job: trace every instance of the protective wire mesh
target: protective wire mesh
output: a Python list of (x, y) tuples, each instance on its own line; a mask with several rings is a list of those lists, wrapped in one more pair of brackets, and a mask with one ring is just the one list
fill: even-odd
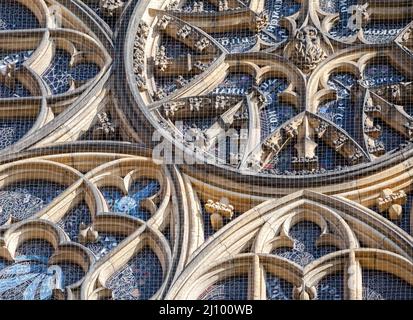
[(404, 0), (149, 0), (0, 0), (0, 300), (137, 300), (160, 299), (243, 300), (409, 300), (413, 298), (412, 150), (413, 128), (413, 2)]

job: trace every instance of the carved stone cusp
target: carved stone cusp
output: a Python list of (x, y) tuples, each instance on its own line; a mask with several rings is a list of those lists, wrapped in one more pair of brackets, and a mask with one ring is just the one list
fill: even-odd
[(214, 231), (216, 231), (222, 228), (224, 224), (223, 219), (223, 218), (220, 214), (216, 213), (213, 213), (210, 218), (211, 224)]
[(299, 286), (295, 286), (293, 290), (293, 298), (296, 300), (312, 300), (316, 299), (317, 295), (317, 292), (315, 287), (313, 286), (310, 287), (303, 281), (301, 285)]
[(80, 243), (93, 243), (97, 241), (99, 236), (98, 232), (94, 230), (94, 227), (92, 226), (87, 226), (82, 222), (80, 225), (79, 229), (79, 233), (78, 238)]

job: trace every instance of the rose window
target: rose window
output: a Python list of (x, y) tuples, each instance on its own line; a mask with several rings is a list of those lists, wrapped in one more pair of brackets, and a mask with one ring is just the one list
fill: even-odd
[[(128, 32), (136, 35), (126, 37), (128, 51), (124, 65), (136, 106), (164, 138), (200, 161), (248, 174), (283, 175), (303, 175), (319, 173), (343, 172), (369, 166), (395, 157), (410, 148), (412, 115), (411, 104), (412, 58), (408, 42), (411, 25), (411, 4), (346, 1), (274, 1), (177, 1), (156, 5), (152, 3), (140, 4), (139, 9), (146, 14)], [(129, 117), (137, 113), (127, 109)]]

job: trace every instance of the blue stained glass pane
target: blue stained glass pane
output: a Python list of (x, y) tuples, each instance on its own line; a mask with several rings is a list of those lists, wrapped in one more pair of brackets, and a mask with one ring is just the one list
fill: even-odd
[(249, 74), (241, 73), (230, 73), (226, 78), (223, 83), (222, 83), (212, 92), (215, 94), (225, 94), (244, 95), (250, 92), (254, 83), (254, 79)]
[(325, 143), (321, 139), (317, 139), (316, 157), (318, 157), (320, 169), (320, 172), (331, 170), (338, 170), (347, 167), (348, 161), (342, 155), (338, 153), (332, 148)]
[(160, 190), (160, 186), (158, 182), (154, 180), (148, 181), (138, 181), (133, 184), (130, 188), (128, 195), (123, 195), (122, 191), (116, 188), (112, 187), (108, 187), (100, 188), (103, 194), (111, 211), (119, 213), (128, 214), (134, 217), (139, 218), (143, 220), (148, 220), (150, 217), (150, 213), (141, 207), (141, 201), (154, 195)]
[(103, 232), (99, 232), (99, 236), (97, 241), (92, 243), (93, 242), (86, 243), (85, 246), (93, 252), (98, 259), (102, 258), (103, 257), (119, 245), (126, 237), (122, 235), (119, 235), (111, 234)]
[(327, 245), (317, 246), (316, 242), (320, 235), (321, 231), (318, 225), (308, 221), (304, 221), (298, 223), (291, 228), (289, 232), (290, 237), (294, 240), (293, 248), (289, 248), (283, 247), (275, 249), (272, 253), (273, 254), (286, 258), (298, 264), (303, 267), (315, 260), (325, 255), (335, 251), (335, 247)]
[(318, 283), (317, 288), (317, 300), (344, 300), (344, 286), (345, 284), (343, 275), (340, 273), (336, 274), (332, 274), (325, 277)]
[(329, 77), (328, 85), (337, 92), (337, 99), (320, 105), (318, 109), (317, 113), (327, 119), (333, 122), (345, 130), (354, 137), (355, 123), (355, 107), (351, 103), (351, 97), (350, 90), (356, 82), (356, 78), (350, 73), (336, 73)]
[(49, 243), (43, 240), (30, 240), (23, 243), (17, 248), (15, 256), (36, 256), (50, 258), (53, 253), (54, 249), (52, 245)]
[(64, 229), (69, 236), (72, 241), (78, 241), (78, 237), (81, 223), (83, 222), (86, 226), (90, 225), (92, 221), (91, 215), (88, 207), (86, 203), (84, 201), (69, 211), (58, 225)]
[(61, 267), (62, 273), (62, 278), (63, 276), (62, 283), (62, 287), (65, 287), (75, 283), (82, 279), (84, 277), (85, 273), (82, 268), (78, 265), (65, 262), (67, 263), (63, 263), (59, 264), (60, 269)]
[(26, 219), (37, 213), (61, 193), (65, 190), (65, 186), (47, 181), (39, 180), (33, 180), (31, 181), (27, 181), (14, 183), (3, 188), (0, 192), (0, 205), (1, 209), (0, 214), (0, 224), (3, 224), (12, 216), (18, 221)]
[(52, 298), (53, 289), (66, 287), (80, 280), (84, 275), (84, 271), (80, 266), (67, 262), (63, 262), (58, 265), (50, 265), (49, 259), (54, 252), (53, 246), (45, 240), (35, 239), (37, 240), (29, 240), (21, 244), (17, 249), (15, 255), (14, 263), (11, 262), (0, 271), (0, 299), (9, 300), (44, 300)]
[(362, 274), (363, 292), (363, 300), (413, 300), (413, 286), (403, 280), (392, 274), (384, 272), (373, 270), (363, 270)]
[(364, 71), (363, 78), (363, 83), (368, 87), (375, 87), (385, 85), (394, 84), (406, 81), (406, 78), (397, 70), (389, 63), (371, 63), (366, 66)]
[(43, 280), (44, 280), (45, 276), (46, 275), (38, 275), (24, 291), (23, 294), (23, 300), (34, 300), (34, 299), (36, 295), (36, 291)]
[(161, 286), (163, 279), (163, 271), (159, 259), (153, 251), (149, 249), (144, 249), (130, 260), (127, 264), (109, 278), (106, 284), (107, 287), (112, 290), (112, 296), (114, 300), (146, 300), (152, 297), (158, 290)]
[(33, 126), (36, 120), (32, 118), (9, 118), (7, 119), (0, 119), (0, 150), (12, 145), (22, 138)]
[(366, 40), (372, 43), (387, 43), (394, 40), (407, 25), (411, 21), (372, 21), (365, 26), (364, 31), (364, 36)]
[(237, 276), (225, 279), (218, 282), (212, 285), (203, 292), (199, 299), (202, 300), (248, 300), (248, 278), (245, 274), (245, 276)]
[(300, 4), (292, 0), (266, 0), (264, 9), (268, 12), (269, 18), (269, 23), (265, 30), (266, 31), (261, 34), (261, 38), (265, 41), (272, 42), (280, 42), (288, 39), (288, 30), (280, 26), (280, 21), (282, 17), (290, 16), (294, 14), (300, 10), (301, 6)]
[(85, 81), (91, 79), (97, 75), (100, 70), (96, 64), (92, 63), (84, 63), (71, 67), (70, 64), (71, 59), (71, 55), (64, 50), (58, 49), (55, 53), (53, 60), (51, 64), (48, 68), (43, 75), (43, 80), (47, 83), (53, 94), (61, 94), (67, 92), (70, 88), (70, 84), (71, 80)]
[(16, 81), (13, 87), (8, 86), (2, 83), (0, 83), (0, 98), (12, 98), (27, 97), (31, 95), (29, 91), (25, 88), (23, 86), (21, 83)]
[(238, 31), (240, 32), (213, 33), (209, 34), (213, 37), (224, 47), (231, 53), (236, 53), (245, 52), (253, 48), (257, 42), (257, 38), (255, 34), (249, 31)]
[(289, 119), (293, 117), (298, 113), (294, 106), (282, 103), (280, 103), (278, 96), (283, 91), (287, 88), (288, 84), (286, 80), (281, 78), (270, 78), (261, 83), (259, 88), (264, 96), (266, 101), (262, 109), (260, 114), (261, 122), (261, 138), (263, 139), (272, 133)]
[(43, 281), (42, 282), (38, 293), (40, 301), (41, 300), (47, 300), (51, 299), (53, 292), (53, 277), (49, 275), (45, 276)]
[(7, 30), (28, 29), (39, 28), (40, 26), (38, 21), (33, 13), (26, 7), (16, 1), (6, 0), (2, 0), (0, 3), (0, 30)]
[(17, 69), (21, 68), (24, 62), (28, 60), (31, 56), (34, 51), (32, 50), (26, 50), (13, 52), (3, 51), (0, 50), (0, 69), (4, 68), (5, 67), (9, 64), (15, 64), (16, 68)]

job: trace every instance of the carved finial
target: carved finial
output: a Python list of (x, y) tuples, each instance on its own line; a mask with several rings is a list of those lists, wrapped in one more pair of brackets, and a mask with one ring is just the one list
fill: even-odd
[(224, 198), (219, 202), (215, 202), (212, 200), (208, 200), (206, 204), (205, 205), (205, 209), (207, 213), (211, 214), (211, 224), (214, 230), (218, 230), (222, 227), (224, 222), (224, 218), (229, 220), (233, 218), (234, 214), (234, 208), (233, 206), (229, 204), (229, 200)]
[(387, 211), (391, 220), (397, 220), (401, 218), (402, 212), (402, 206), (407, 202), (407, 194), (402, 190), (395, 192), (388, 188), (381, 191), (380, 197), (376, 201), (376, 203), (380, 213)]
[(103, 15), (107, 17), (119, 16), (122, 12), (125, 4), (122, 0), (100, 0), (100, 9)]

